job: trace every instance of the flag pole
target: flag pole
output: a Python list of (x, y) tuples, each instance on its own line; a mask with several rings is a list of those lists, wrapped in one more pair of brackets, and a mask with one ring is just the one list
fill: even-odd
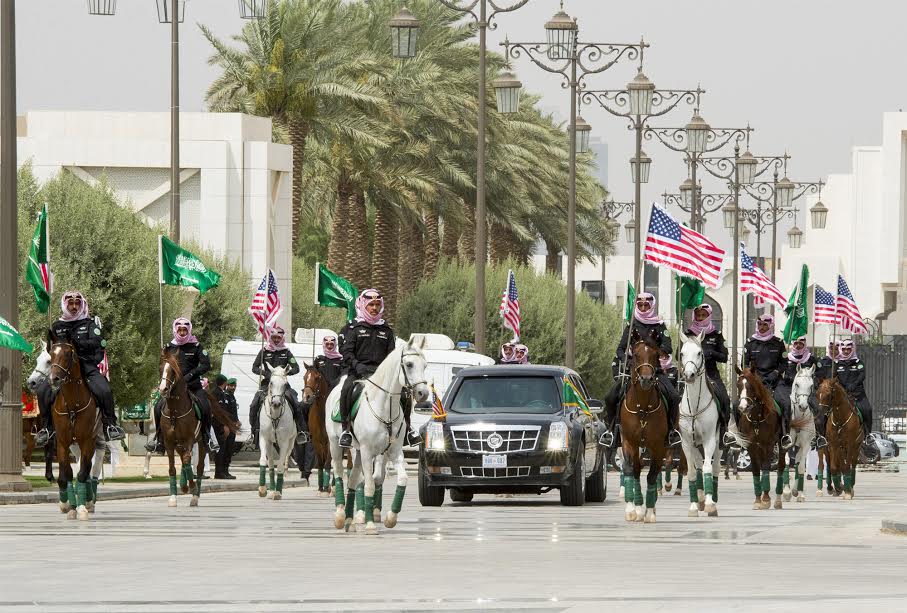
[(53, 319), (51, 313), (50, 304), (52, 304), (53, 280), (53, 274), (50, 265), (50, 245), (49, 222), (49, 212), (48, 203), (45, 201), (44, 209), (45, 213), (44, 217), (45, 225), (45, 241), (48, 281), (48, 301), (49, 303), (47, 312), (49, 328), (53, 323)]
[(320, 305), (318, 298), (318, 290), (320, 286), (320, 262), (316, 261), (315, 270), (315, 280), (313, 290), (314, 305)]
[(163, 276), (162, 247), (162, 235), (159, 234), (158, 246), (159, 268), (159, 302), (160, 324), (160, 345), (162, 350), (164, 347), (164, 340), (163, 329), (164, 325), (163, 304), (163, 287), (164, 283)]

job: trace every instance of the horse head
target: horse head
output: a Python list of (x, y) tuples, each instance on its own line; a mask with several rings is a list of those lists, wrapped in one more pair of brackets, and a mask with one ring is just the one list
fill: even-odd
[(305, 372), (303, 380), (302, 403), (306, 405), (312, 405), (323, 392), (326, 388), (326, 382), (320, 371), (312, 365), (304, 362)]
[(50, 347), (49, 352), (49, 380), (51, 387), (56, 393), (64, 384), (81, 380), (81, 373), (79, 361), (74, 345), (67, 340), (60, 339), (50, 330), (47, 343)]
[(42, 340), (42, 349), (36, 361), (36, 366), (27, 380), (27, 386), (34, 393), (37, 388), (42, 382), (46, 382), (50, 380), (51, 358), (48, 349), (48, 345), (46, 341)]
[(181, 370), (176, 356), (165, 349), (162, 349), (159, 360), (159, 373), (160, 377), (158, 391), (163, 399), (169, 398), (173, 392), (177, 384), (181, 382), (182, 376)]
[(797, 372), (792, 385), (791, 392), (791, 406), (803, 413), (809, 410), (809, 398), (813, 390), (814, 381), (815, 365), (805, 368), (798, 364)]
[(639, 383), (643, 389), (648, 390), (652, 388), (656, 382), (656, 374), (658, 366), (659, 349), (650, 337), (639, 335), (635, 328), (632, 337), (632, 354), (634, 366), (631, 377), (634, 384)]
[(425, 373), (426, 361), (422, 351), (426, 340), (422, 337), (418, 345), (407, 342), (402, 349), (400, 355), (401, 363), (400, 372), (401, 384), (405, 389), (409, 389), (416, 404), (428, 401), (430, 392)]
[(738, 399), (740, 412), (744, 414), (751, 420), (754, 418), (754, 411), (759, 405), (764, 412), (770, 408), (773, 401), (771, 395), (768, 391), (755, 371), (749, 368), (743, 369), (736, 367), (737, 376)]
[(689, 337), (681, 333), (681, 337), (683, 341), (680, 356), (681, 360), (682, 374), (685, 383), (690, 384), (703, 374), (705, 369), (704, 354), (702, 348), (703, 333)]
[(826, 416), (831, 415), (838, 406), (842, 404), (847, 404), (840, 401), (840, 396), (843, 395), (846, 401), (846, 394), (837, 379), (833, 378), (827, 378), (822, 380), (817, 390), (816, 395), (817, 404), (823, 411)]
[(270, 372), (270, 376), (268, 390), (269, 405), (272, 412), (282, 407), (285, 400), (285, 393), (288, 383), (287, 369), (283, 367), (271, 367), (265, 362), (265, 368)]

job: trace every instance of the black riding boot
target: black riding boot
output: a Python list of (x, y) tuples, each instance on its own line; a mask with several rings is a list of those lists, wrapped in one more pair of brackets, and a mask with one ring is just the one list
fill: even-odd
[(342, 426), (342, 432), (338, 442), (339, 446), (343, 448), (352, 448), (353, 442), (350, 424), (351, 420), (352, 404), (352, 389), (355, 384), (355, 380), (352, 376), (348, 376), (344, 383), (341, 394), (340, 403), (340, 410)]
[(791, 415), (790, 412), (790, 407), (786, 405), (781, 405), (782, 413), (781, 425), (782, 435), (780, 442), (781, 449), (785, 450), (789, 449), (794, 445), (789, 434), (790, 422)]
[(420, 435), (412, 430), (411, 423), (411, 417), (413, 406), (413, 401), (411, 396), (407, 396), (405, 399), (401, 396), (401, 401), (405, 425), (404, 444), (410, 446), (418, 446), (422, 444), (422, 439)]
[(820, 412), (815, 418), (816, 436), (815, 441), (817, 450), (827, 447), (828, 443), (824, 435), (826, 431), (826, 422), (827, 418), (825, 414)]
[(41, 447), (45, 446), (52, 437), (55, 431), (52, 416), (52, 408), (55, 397), (54, 393), (50, 386), (47, 382), (42, 382), (35, 390), (38, 402), (39, 411), (43, 422), (43, 428), (36, 434), (35, 441), (36, 446)]
[(94, 397), (100, 411), (104, 434), (107, 440), (121, 440), (125, 438), (125, 431), (117, 425), (117, 419), (114, 406), (114, 401), (109, 383), (105, 377), (99, 372), (95, 372), (85, 378), (87, 386)]
[(303, 445), (311, 439), (307, 423), (307, 413), (299, 403), (296, 398), (294, 393), (289, 389), (285, 392), (285, 396), (292, 409), (297, 430), (297, 436), (294, 443), (296, 445)]
[(220, 446), (216, 439), (211, 437), (211, 425), (212, 425), (210, 409), (209, 407), (201, 408), (201, 424), (202, 438), (203, 442), (210, 451), (215, 453), (220, 450)]
[(263, 400), (263, 391), (260, 389), (254, 396), (251, 404), (250, 405), (250, 427), (253, 443), (253, 447), (255, 450), (259, 450), (259, 433), (260, 421), (259, 421), (261, 405)]
[(150, 453), (161, 453), (164, 451), (161, 439), (162, 428), (161, 427), (162, 411), (164, 404), (163, 399), (158, 399), (154, 406), (153, 410), (154, 422), (156, 427), (154, 437), (149, 438), (144, 447)]
[(667, 411), (668, 429), (666, 436), (666, 447), (674, 447), (680, 445), (681, 440), (680, 434), (677, 429), (677, 425), (679, 410), (679, 398), (675, 399), (671, 398), (668, 403)]

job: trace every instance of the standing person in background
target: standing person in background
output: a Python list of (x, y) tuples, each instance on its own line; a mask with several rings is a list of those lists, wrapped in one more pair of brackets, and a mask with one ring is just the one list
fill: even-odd
[[(215, 428), (220, 448), (215, 457), (215, 479), (236, 479), (229, 472), (229, 467), (235, 444), (235, 434), (225, 426), (220, 426)], [(215, 387), (212, 392), (220, 406), (231, 418), (235, 422), (239, 421), (237, 404), (229, 383), (233, 381), (232, 390), (235, 390), (235, 379), (229, 379), (220, 373), (215, 380)]]

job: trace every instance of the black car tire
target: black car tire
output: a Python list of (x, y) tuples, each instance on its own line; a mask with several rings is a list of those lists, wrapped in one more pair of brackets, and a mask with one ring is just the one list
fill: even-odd
[(471, 491), (458, 488), (451, 488), (449, 494), (452, 502), (463, 502), (467, 503), (472, 501), (475, 494)]
[(599, 469), (594, 472), (586, 482), (585, 499), (586, 502), (593, 502), (600, 503), (605, 501), (607, 492), (606, 477), (607, 479), (606, 471), (604, 470), (605, 458), (602, 456)]
[(582, 445), (577, 451), (577, 457), (574, 463), (573, 475), (567, 483), (560, 488), (560, 501), (563, 506), (582, 506), (585, 501), (585, 463)]
[(418, 494), (420, 505), (427, 507), (439, 507), (443, 505), (445, 492), (444, 487), (431, 486), (428, 482), (427, 476), (424, 471), (422, 463), (420, 461), (418, 472)]

